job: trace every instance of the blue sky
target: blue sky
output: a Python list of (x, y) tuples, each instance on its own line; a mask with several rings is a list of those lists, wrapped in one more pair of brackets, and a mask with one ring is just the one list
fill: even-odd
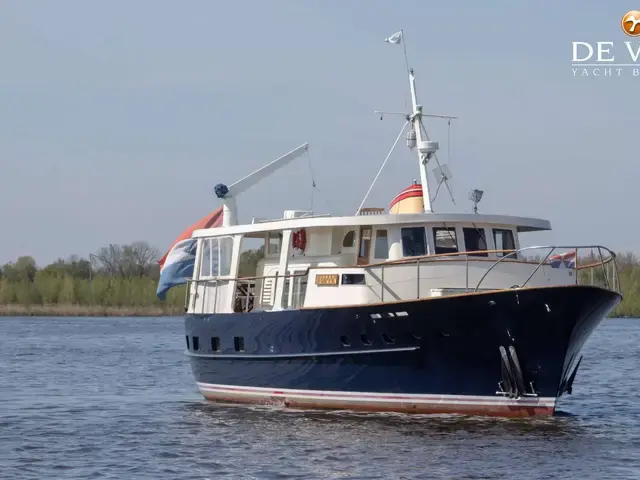
[[(462, 211), (471, 207), (466, 194), (471, 187), (485, 190), (480, 212), (542, 217), (552, 221), (553, 232), (523, 236), (524, 243), (604, 244), (618, 250), (640, 250), (640, 224), (633, 192), (640, 184), (638, 154), (628, 148), (637, 136), (640, 77), (575, 78), (571, 71), (571, 41), (625, 41), (619, 18), (634, 6), (624, 2), (428, 2), (423, 0), (381, 1), (193, 1), (29, 2), (4, 0), (0, 17), (0, 189), (1, 263), (32, 254), (41, 265), (71, 254), (86, 255), (107, 244), (146, 240), (164, 251), (184, 228), (219, 205), (211, 190), (218, 182), (230, 183), (306, 141), (318, 186), (329, 199), (328, 205), (316, 196), (316, 210), (348, 215), (355, 211), (401, 127), (401, 119), (387, 116), (383, 122), (372, 111), (407, 109), (408, 90), (401, 47), (384, 43), (383, 39), (403, 27), (411, 64), (416, 71), (419, 99), (427, 111), (457, 115), (452, 131), (451, 164), (457, 207), (442, 192), (435, 204), (436, 211)], [(240, 219), (281, 216), (283, 209), (308, 208), (312, 188), (306, 156), (239, 197)], [(371, 194), (366, 206), (388, 206), (389, 199), (419, 176), (415, 157), (401, 142)], [(441, 142), (441, 160), (447, 160), (447, 124), (427, 121), (430, 136)]]

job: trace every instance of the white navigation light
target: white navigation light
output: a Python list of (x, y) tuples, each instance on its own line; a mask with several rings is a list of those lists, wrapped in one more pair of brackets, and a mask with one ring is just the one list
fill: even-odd
[(468, 197), (474, 204), (474, 213), (477, 213), (477, 204), (481, 201), (484, 192), (481, 190), (476, 189), (472, 189), (469, 193)]
[(416, 144), (416, 133), (415, 131), (412, 127), (407, 133), (407, 137), (406, 139), (408, 148), (411, 149), (415, 148)]

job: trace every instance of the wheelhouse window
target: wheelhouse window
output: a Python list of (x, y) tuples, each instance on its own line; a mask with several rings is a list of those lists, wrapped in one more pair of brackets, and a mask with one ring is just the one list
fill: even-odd
[(493, 229), (493, 232), (495, 247), (496, 250), (508, 250), (504, 252), (499, 252), (495, 254), (499, 257), (509, 255), (509, 257), (514, 259), (518, 256), (515, 254), (510, 255), (508, 251), (512, 251), (516, 249), (515, 245), (515, 241), (513, 231), (509, 229)]
[(282, 245), (282, 240), (283, 236), (281, 232), (269, 232), (267, 236), (267, 255), (279, 255), (281, 251)]
[(403, 256), (407, 257), (416, 256), (422, 256), (427, 254), (427, 247), (426, 236), (424, 227), (406, 227), (401, 229), (401, 236), (402, 240)]
[(376, 235), (374, 249), (374, 258), (379, 259), (387, 259), (389, 251), (387, 229), (381, 230), (376, 230)]
[(355, 236), (355, 231), (351, 230), (351, 231), (347, 232), (343, 239), (343, 243), (342, 244), (343, 248), (347, 248), (352, 247), (354, 246)]
[(480, 256), (488, 257), (487, 249), (486, 236), (484, 228), (466, 227), (463, 230), (465, 245), (465, 251), (470, 252), (485, 251), (481, 253), (473, 253), (469, 255)]
[(231, 261), (233, 250), (233, 237), (218, 237), (202, 239), (202, 251), (199, 277), (213, 277), (230, 275), (231, 271)]
[(459, 251), (458, 247), (455, 227), (434, 227), (433, 229), (435, 252), (437, 254), (455, 253)]
[(293, 273), (299, 275), (294, 277), (293, 278), (293, 295), (292, 308), (299, 308), (303, 306), (306, 294), (308, 278), (304, 273), (304, 271), (294, 271)]

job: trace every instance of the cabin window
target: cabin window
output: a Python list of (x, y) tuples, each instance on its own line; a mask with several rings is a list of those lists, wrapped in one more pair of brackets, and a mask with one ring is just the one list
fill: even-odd
[(482, 253), (473, 253), (472, 256), (481, 256), (488, 257), (487, 249), (486, 236), (484, 228), (471, 228), (465, 227), (463, 230), (465, 244), (465, 248), (466, 252), (481, 251), (485, 251)]
[(435, 252), (437, 254), (455, 253), (458, 252), (458, 247), (457, 243), (456, 230), (454, 227), (437, 227), (433, 229)]
[(347, 233), (344, 237), (342, 245), (344, 249), (345, 248), (353, 247), (355, 239), (355, 231), (351, 231), (347, 232)]
[(292, 308), (299, 308), (303, 306), (306, 293), (308, 276), (302, 275), (303, 271), (292, 272), (299, 275), (293, 277), (293, 295)]
[[(508, 229), (493, 229), (493, 232), (495, 247), (496, 250), (515, 250), (515, 242), (514, 238), (513, 231)], [(499, 257), (505, 256), (509, 254), (509, 252), (499, 252), (495, 254)], [(517, 258), (517, 254), (509, 255), (509, 258)]]
[(233, 241), (232, 237), (223, 237), (218, 239), (219, 241), (219, 251), (218, 249), (219, 257), (219, 275), (230, 275), (231, 271), (231, 262), (233, 250)]
[(207, 277), (211, 276), (211, 253), (209, 239), (203, 239), (201, 246), (202, 250), (201, 259), (200, 271), (199, 273), (200, 277)]
[(202, 252), (200, 264), (200, 277), (210, 277), (230, 275), (231, 269), (231, 262), (233, 250), (233, 237), (217, 237), (215, 238), (207, 238), (202, 241)]
[(425, 231), (424, 227), (406, 227), (401, 229), (403, 256), (407, 257), (416, 256), (422, 256), (427, 254), (427, 245)]
[(282, 240), (283, 236), (281, 232), (269, 232), (267, 238), (267, 254), (272, 255), (279, 255), (281, 251), (282, 244)]
[(387, 230), (385, 229), (383, 230), (376, 230), (376, 235), (374, 249), (374, 258), (379, 259), (387, 259), (389, 250)]
[(366, 284), (365, 279), (365, 275), (363, 274), (343, 274), (342, 277), (342, 285), (364, 285)]

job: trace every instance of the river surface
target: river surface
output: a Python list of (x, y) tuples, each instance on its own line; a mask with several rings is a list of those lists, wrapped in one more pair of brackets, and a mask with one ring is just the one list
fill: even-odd
[(272, 407), (241, 407), (207, 404), (197, 392), (185, 352), (182, 318), (0, 318), (0, 479), (44, 478), (143, 479), (280, 479), (347, 478), (351, 479), (486, 478), (627, 478), (640, 479), (640, 320), (606, 320), (588, 341), (572, 395), (562, 397), (558, 415), (552, 418), (516, 420), (472, 417), (381, 415), (287, 411)]

